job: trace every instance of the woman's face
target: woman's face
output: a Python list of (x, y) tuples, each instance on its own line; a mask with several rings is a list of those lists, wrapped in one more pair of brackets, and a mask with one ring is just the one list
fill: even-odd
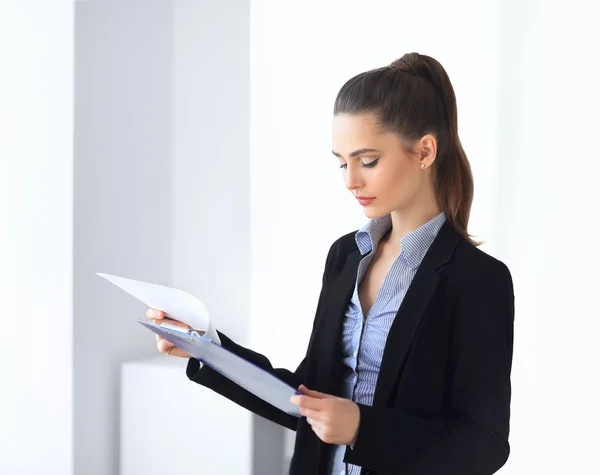
[[(402, 145), (399, 135), (392, 132), (381, 132), (376, 124), (374, 115), (370, 114), (352, 115), (342, 114), (334, 117), (333, 126), (333, 153), (339, 159), (346, 187), (358, 199), (358, 203), (362, 205), (366, 216), (371, 219), (386, 215), (394, 211), (406, 211), (416, 203), (429, 185), (430, 166), (435, 158), (435, 140), (428, 142), (432, 136), (427, 136), (412, 147), (414, 153), (409, 153)], [(424, 147), (433, 145), (433, 159), (428, 158), (428, 152)], [(420, 167), (421, 163), (427, 164), (425, 170)]]

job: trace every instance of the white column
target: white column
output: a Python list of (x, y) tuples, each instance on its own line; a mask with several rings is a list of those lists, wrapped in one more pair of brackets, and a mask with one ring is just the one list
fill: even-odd
[(39, 1), (31, 0), (2, 0), (0, 7), (0, 192), (0, 294), (3, 318), (3, 342), (0, 346), (0, 473), (15, 475), (47, 474), (72, 475), (73, 437), (73, 376), (72, 372), (73, 230), (73, 34), (74, 24), (72, 0)]
[[(168, 231), (169, 285), (189, 291), (203, 300), (217, 328), (241, 344), (247, 343), (250, 261), (249, 200), (249, 1), (216, 3), (179, 0), (173, 3), (173, 26), (171, 104), (168, 114), (172, 119), (169, 173), (165, 177), (165, 189), (172, 190), (168, 205), (169, 221), (150, 224), (148, 233)], [(185, 361), (161, 355), (154, 358), (123, 365), (121, 445), (121, 470), (123, 474), (162, 474), (166, 471), (251, 475), (253, 468), (253, 415), (210, 390), (189, 381), (185, 374)], [(156, 434), (155, 443), (147, 440), (150, 433)]]
[(168, 285), (170, 279), (171, 129), (171, 69), (173, 34), (173, 8), (170, 0), (91, 0), (76, 3), (75, 85), (74, 254), (74, 415), (74, 470), (76, 474), (107, 475), (117, 473), (119, 462), (119, 414), (120, 364), (131, 359), (156, 355), (155, 337), (134, 320), (145, 315), (145, 306), (96, 276), (95, 272), (105, 272)]
[[(190, 0), (173, 1), (168, 30), (173, 32), (168, 71), (170, 75), (169, 89), (171, 102), (164, 116), (170, 118), (171, 141), (168, 153), (168, 166), (159, 182), (148, 187), (146, 193), (159, 197), (167, 190), (169, 196), (164, 204), (169, 219), (149, 219), (146, 231), (149, 235), (167, 233), (168, 271), (158, 278), (168, 280), (167, 284), (186, 290), (202, 299), (219, 329), (241, 344), (247, 343), (250, 258), (249, 222), (249, 44), (249, 1), (201, 2)], [(210, 390), (189, 381), (185, 374), (185, 361), (160, 355), (151, 358), (124, 364), (122, 370), (121, 407), (121, 474), (162, 474), (166, 471), (251, 475), (253, 468), (253, 417), (250, 412), (237, 406)]]
[(239, 0), (224, 2), (200, 2), (193, 0), (179, 0), (174, 3), (174, 23), (172, 109), (171, 185), (172, 189), (171, 216), (171, 282), (174, 286), (193, 292), (204, 301), (219, 330), (242, 344), (247, 341), (250, 262), (249, 199), (249, 112), (250, 108), (249, 85), (249, 33), (250, 21), (249, 0)]

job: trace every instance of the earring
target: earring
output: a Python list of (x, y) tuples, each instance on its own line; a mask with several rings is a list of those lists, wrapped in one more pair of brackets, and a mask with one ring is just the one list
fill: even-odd
[(420, 166), (422, 170), (423, 169), (425, 168), (425, 164), (423, 163), (422, 162)]

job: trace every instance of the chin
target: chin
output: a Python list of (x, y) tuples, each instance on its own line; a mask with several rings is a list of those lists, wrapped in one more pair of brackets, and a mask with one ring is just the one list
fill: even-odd
[(366, 217), (370, 219), (374, 219), (379, 218), (386, 215), (390, 213), (390, 211), (382, 208), (381, 207), (365, 206), (364, 209), (364, 213)]

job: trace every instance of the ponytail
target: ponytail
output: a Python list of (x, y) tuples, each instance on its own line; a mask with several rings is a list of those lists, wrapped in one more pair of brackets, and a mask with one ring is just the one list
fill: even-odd
[(454, 90), (447, 73), (439, 62), (428, 56), (409, 52), (388, 66), (361, 73), (350, 80), (341, 88), (335, 103), (334, 114), (378, 111), (383, 126), (390, 130), (395, 130), (408, 139), (417, 140), (429, 133), (435, 134), (438, 144), (437, 157), (433, 164), (436, 198), (447, 219), (456, 231), (473, 245), (482, 244), (473, 240), (468, 232), (468, 223), (473, 199), (474, 187), (471, 167), (458, 135), (457, 105)]
[(445, 70), (439, 62), (429, 56), (414, 54), (405, 56), (417, 55), (421, 61), (417, 74), (431, 82), (443, 102), (447, 123), (447, 149), (442, 155), (441, 160), (433, 162), (436, 169), (436, 193), (439, 204), (456, 231), (473, 244), (479, 245), (479, 242), (474, 242), (467, 231), (474, 191), (474, 185), (471, 167), (458, 135), (458, 128), (457, 105), (454, 89)]

